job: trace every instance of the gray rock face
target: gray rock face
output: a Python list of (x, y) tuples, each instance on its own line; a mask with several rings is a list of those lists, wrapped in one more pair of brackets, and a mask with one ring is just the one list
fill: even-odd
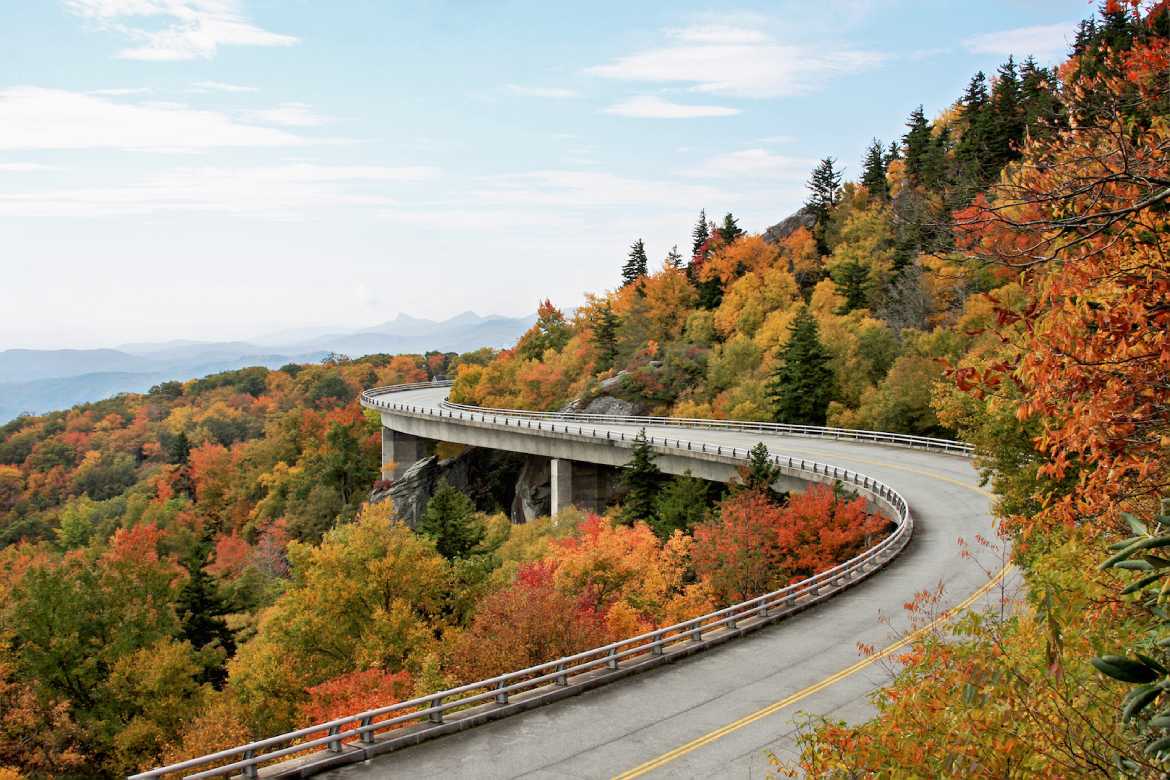
[(525, 523), (530, 522), (538, 517), (550, 514), (551, 504), (551, 471), (549, 459), (541, 456), (527, 456), (517, 478), (510, 516), (513, 523)]
[(816, 221), (815, 215), (806, 208), (805, 207), (764, 231), (764, 240), (770, 243), (777, 243), (786, 238), (801, 227), (811, 230), (814, 226)]
[(640, 414), (639, 409), (640, 405), (634, 402), (606, 395), (595, 397), (580, 413), (592, 415), (609, 415), (628, 416)]
[(388, 490), (383, 492), (383, 496), (390, 499), (393, 503), (395, 515), (413, 529), (422, 516), (437, 483), (440, 470), (438, 458), (432, 455), (413, 464)]

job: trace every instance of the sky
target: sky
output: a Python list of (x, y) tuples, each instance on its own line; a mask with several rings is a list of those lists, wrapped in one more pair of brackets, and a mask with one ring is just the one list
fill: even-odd
[(642, 237), (655, 266), (675, 243), (685, 250), (700, 208), (716, 219), (731, 210), (748, 231), (761, 231), (799, 208), (815, 161), (831, 155), (854, 177), (870, 139), (895, 140), (916, 105), (935, 116), (953, 102), (977, 69), (991, 73), (1010, 53), (1049, 64), (1062, 60), (1077, 22), (1093, 13), (1089, 0), (787, 0), (722, 7), (685, 1), (564, 3), (467, 0), (37, 0), (0, 6), (0, 348), (103, 347), (131, 341), (243, 339), (286, 328), (367, 326), (404, 314), (440, 319), (462, 312), (526, 315), (545, 297), (566, 309), (616, 284), (630, 243)]

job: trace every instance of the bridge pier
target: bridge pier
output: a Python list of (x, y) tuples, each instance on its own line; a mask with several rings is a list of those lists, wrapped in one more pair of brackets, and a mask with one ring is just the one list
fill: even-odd
[(433, 454), (435, 441), (429, 439), (398, 431), (382, 426), (382, 451), (381, 456), (383, 479), (398, 480), (416, 462)]
[(615, 469), (604, 465), (561, 458), (550, 458), (551, 486), (550, 509), (552, 514), (569, 505), (588, 511), (600, 513), (604, 512), (614, 492), (615, 483), (618, 477)]

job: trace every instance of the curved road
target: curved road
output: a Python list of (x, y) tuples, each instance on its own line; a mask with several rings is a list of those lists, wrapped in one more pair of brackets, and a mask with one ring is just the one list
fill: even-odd
[[(798, 456), (853, 469), (884, 481), (906, 497), (916, 521), (910, 545), (887, 568), (825, 603), (765, 629), (682, 661), (528, 712), (405, 749), (323, 775), (338, 780), (383, 777), (569, 778), (630, 777), (763, 777), (769, 770), (767, 752), (793, 758), (798, 725), (807, 713), (855, 722), (871, 713), (867, 694), (889, 680), (888, 663), (860, 664), (859, 642), (883, 649), (912, 627), (903, 606), (918, 592), (943, 587), (942, 606), (952, 606), (985, 592), (981, 600), (994, 601), (999, 587), (990, 588), (988, 573), (1002, 569), (1001, 554), (974, 543), (976, 535), (993, 538), (990, 496), (980, 485), (969, 459), (896, 447), (746, 432), (646, 427), (647, 433), (746, 448), (763, 439), (773, 454)], [(446, 396), (446, 387), (395, 392), (394, 402), (437, 407)], [(631, 434), (641, 426), (598, 423), (596, 427)], [(963, 556), (959, 538), (970, 541), (974, 557)]]

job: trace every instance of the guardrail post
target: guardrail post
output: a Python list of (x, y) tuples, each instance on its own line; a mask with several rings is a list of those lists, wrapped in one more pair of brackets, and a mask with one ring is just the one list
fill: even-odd
[[(258, 776), (258, 772), (255, 764), (250, 764), (244, 767), (243, 772), (244, 777), (250, 780), (255, 780)], [(253, 750), (246, 750), (243, 755), (244, 759), (249, 761), (255, 759), (256, 755), (254, 748)]]
[[(329, 742), (329, 751), (332, 753), (341, 753), (341, 739), (334, 739)], [(329, 726), (329, 736), (332, 736), (341, 730), (341, 726)]]
[(568, 685), (567, 675), (563, 673), (564, 671), (564, 664), (559, 664), (555, 667), (558, 674), (555, 681), (558, 686), (565, 687)]
[(696, 624), (694, 628), (690, 632), (690, 637), (691, 641), (695, 642), (699, 642), (702, 638), (701, 633), (701, 625)]
[(507, 686), (502, 680), (501, 682), (497, 684), (497, 689), (500, 691), (496, 693), (495, 699), (496, 703), (502, 705), (508, 703), (508, 695), (507, 691), (501, 690)]
[[(373, 729), (361, 731), (360, 740), (363, 744), (371, 744), (374, 740)], [(360, 719), (359, 724), (362, 729), (370, 726), (373, 720), (372, 716), (367, 716)]]
[(664, 650), (661, 636), (656, 636), (652, 644), (651, 653), (654, 656), (663, 656)]
[(763, 601), (762, 600), (758, 609), (758, 615), (761, 617), (768, 617), (768, 604), (766, 600)]
[(733, 613), (728, 619), (726, 624), (729, 629), (733, 630), (737, 628), (738, 616)]
[(611, 648), (608, 654), (607, 667), (611, 670), (616, 670), (618, 667), (618, 660), (616, 656), (617, 648)]
[(443, 723), (442, 696), (433, 700), (427, 711), (427, 715), (429, 722), (439, 724)]

